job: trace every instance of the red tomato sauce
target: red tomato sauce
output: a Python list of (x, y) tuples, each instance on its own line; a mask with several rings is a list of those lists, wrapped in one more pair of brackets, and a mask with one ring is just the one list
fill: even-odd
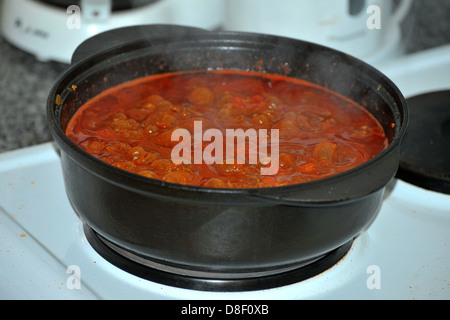
[[(251, 188), (272, 187), (306, 182), (331, 176), (353, 168), (374, 157), (389, 145), (381, 125), (366, 110), (355, 103), (329, 90), (302, 80), (277, 75), (239, 71), (198, 71), (155, 75), (128, 82), (104, 91), (81, 107), (71, 119), (66, 129), (67, 136), (88, 153), (116, 167), (144, 176), (169, 182), (216, 188)], [(194, 121), (201, 121), (203, 131), (210, 128), (219, 129), (225, 135), (226, 129), (266, 129), (269, 136), (274, 128), (279, 132), (278, 171), (272, 175), (261, 175), (260, 168), (268, 165), (260, 161), (253, 163), (212, 163), (186, 163), (176, 164), (171, 157), (172, 150), (180, 141), (172, 141), (172, 133), (179, 128), (184, 128), (194, 135)], [(212, 142), (202, 141), (202, 149)]]

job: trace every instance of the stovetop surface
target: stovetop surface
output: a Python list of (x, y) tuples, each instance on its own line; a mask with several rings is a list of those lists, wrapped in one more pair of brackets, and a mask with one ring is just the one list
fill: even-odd
[[(375, 220), (354, 242), (348, 254), (335, 266), (319, 275), (299, 283), (279, 288), (257, 291), (230, 293), (205, 292), (175, 288), (144, 280), (119, 269), (102, 258), (87, 242), (81, 222), (74, 213), (66, 197), (58, 154), (51, 143), (9, 153), (0, 157), (2, 165), (0, 193), (0, 251), (0, 298), (85, 299), (95, 298), (110, 299), (174, 298), (201, 299), (217, 298), (238, 299), (286, 299), (347, 298), (351, 299), (402, 298), (441, 298), (450, 297), (450, 253), (449, 240), (450, 220), (450, 196), (421, 189), (399, 180), (394, 180), (388, 185), (382, 206)], [(81, 283), (80, 289), (70, 287), (75, 268), (79, 269)]]
[[(83, 225), (71, 208), (65, 192), (59, 155), (52, 142), (41, 145), (0, 154), (0, 299), (7, 299), (450, 299), (450, 196), (416, 187), (396, 178), (387, 186), (381, 208), (375, 219), (355, 240), (347, 255), (331, 268), (320, 274), (298, 283), (272, 289), (241, 292), (207, 292), (177, 288), (142, 279), (116, 267), (101, 257), (89, 244), (83, 231)], [(400, 88), (406, 97), (435, 90), (450, 89), (450, 63), (449, 46), (427, 53), (426, 60), (420, 55), (402, 58), (403, 69), (397, 60), (380, 67)], [(438, 64), (433, 57), (441, 60)]]

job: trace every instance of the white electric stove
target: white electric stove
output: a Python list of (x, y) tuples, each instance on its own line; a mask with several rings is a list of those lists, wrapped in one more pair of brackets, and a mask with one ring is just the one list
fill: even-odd
[[(329, 269), (300, 282), (267, 289), (236, 292), (205, 291), (182, 288), (144, 279), (125, 271), (106, 260), (89, 243), (81, 222), (75, 214), (66, 196), (58, 153), (52, 142), (36, 146), (0, 154), (0, 299), (177, 299), (188, 300), (207, 299), (247, 300), (294, 299), (450, 299), (450, 195), (421, 188), (396, 178), (387, 186), (383, 203), (374, 221), (356, 238), (347, 254)], [(450, 45), (398, 58), (376, 66), (395, 82), (407, 98), (427, 92), (450, 89)]]

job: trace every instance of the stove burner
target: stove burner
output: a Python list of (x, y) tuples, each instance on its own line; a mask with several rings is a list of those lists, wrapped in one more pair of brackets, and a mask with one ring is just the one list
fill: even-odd
[(340, 247), (316, 259), (300, 265), (294, 265), (274, 270), (254, 273), (230, 274), (223, 275), (223, 274), (198, 270), (189, 270), (179, 267), (149, 260), (138, 255), (127, 251), (119, 247), (105, 239), (90, 228), (89, 226), (85, 225), (84, 230), (87, 239), (90, 244), (101, 256), (114, 265), (123, 270), (129, 273), (150, 281), (175, 287), (189, 289), (204, 291), (227, 292), (247, 291), (269, 289), (300, 282), (321, 273), (330, 268), (343, 258), (352, 246), (353, 240), (346, 243)]
[(448, 194), (450, 194), (450, 91), (440, 91), (420, 95), (407, 99), (409, 114), (409, 122), (408, 129), (403, 142), (400, 148), (400, 165), (397, 177), (405, 181), (426, 189)]

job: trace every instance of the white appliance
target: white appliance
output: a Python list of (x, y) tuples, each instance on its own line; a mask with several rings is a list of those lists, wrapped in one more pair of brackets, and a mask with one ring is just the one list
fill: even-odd
[[(203, 291), (168, 285), (156, 280), (151, 281), (123, 270), (104, 258), (89, 242), (80, 221), (73, 211), (65, 192), (59, 157), (53, 143), (45, 143), (41, 145), (0, 154), (0, 299), (221, 299), (232, 300), (255, 299), (450, 299), (450, 195), (424, 189), (395, 178), (387, 187), (382, 205), (375, 219), (354, 241), (346, 255), (330, 268), (305, 280), (282, 286), (259, 290), (237, 292)], [(407, 97), (438, 90), (450, 90), (450, 46), (445, 46), (391, 60), (376, 66), (393, 80)]]
[[(141, 24), (176, 24), (214, 30), (222, 26), (224, 14), (224, 2), (220, 0), (140, 0), (141, 5), (120, 10), (113, 10), (113, 0), (46, 1), (38, 0), (1, 0), (3, 5), (0, 12), (1, 32), (5, 39), (19, 48), (34, 55), (41, 61), (53, 60), (64, 63), (69, 63), (74, 51), (79, 44), (88, 38), (101, 32), (116, 28)], [(78, 3), (78, 5), (68, 5), (68, 3)]]
[(368, 62), (372, 63), (397, 56), (402, 53), (400, 24), (409, 12), (413, 0), (402, 0), (394, 7), (394, 1), (388, 0), (282, 0), (227, 0), (227, 13), (224, 25), (226, 29), (232, 30), (265, 33), (296, 38), (324, 45), (353, 55)]

